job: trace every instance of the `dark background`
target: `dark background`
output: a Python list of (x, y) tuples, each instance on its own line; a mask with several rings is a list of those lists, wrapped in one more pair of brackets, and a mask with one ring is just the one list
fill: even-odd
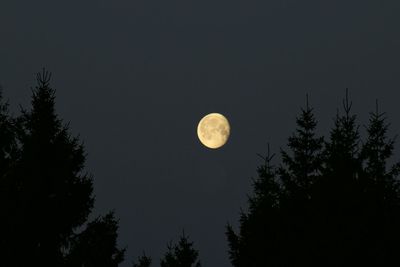
[[(229, 266), (224, 228), (228, 221), (237, 226), (240, 207), (246, 208), (246, 194), (250, 192), (251, 179), (260, 162), (255, 153), (265, 153), (269, 141), (273, 151), (278, 152), (294, 129), (294, 120), (308, 92), (320, 123), (320, 133), (327, 133), (347, 87), (354, 103), (354, 112), (358, 113), (361, 125), (366, 123), (368, 112), (374, 109), (377, 97), (392, 123), (392, 133), (400, 132), (399, 96), (400, 82), (400, 2), (396, 0), (354, 1), (347, 0), (325, 1), (267, 0), (259, 1), (208, 0), (198, 1), (134, 0), (62, 1), (30, 1), (0, 0), (0, 81), (16, 115), (20, 104), (29, 108), (30, 87), (35, 85), (35, 75), (43, 66), (53, 72), (52, 84), (57, 90), (57, 106), (60, 116), (71, 123), (72, 131), (84, 140), (88, 154), (87, 169), (95, 177), (96, 214), (114, 209), (120, 220), (120, 245), (128, 247), (126, 266), (144, 250), (157, 261), (164, 252), (168, 241), (177, 239), (183, 228), (195, 242), (204, 266), (224, 267)], [(224, 148), (215, 151), (207, 149), (198, 142), (196, 132), (197, 122), (208, 112), (219, 112), (227, 116), (232, 126), (231, 138)]]

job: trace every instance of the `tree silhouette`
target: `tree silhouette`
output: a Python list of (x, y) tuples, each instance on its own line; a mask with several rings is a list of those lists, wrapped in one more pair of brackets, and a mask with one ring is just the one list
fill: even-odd
[(355, 115), (351, 113), (352, 104), (346, 91), (346, 96), (343, 102), (344, 115), (337, 114), (334, 120), (334, 125), (326, 142), (315, 134), (317, 124), (308, 102), (297, 119), (297, 129), (289, 139), (288, 146), (289, 152), (281, 150), (282, 164), (276, 169), (271, 164), (272, 157), (266, 157), (265, 163), (258, 168), (259, 178), (253, 185), (253, 194), (249, 199), (249, 210), (241, 214), (238, 235), (228, 224), (227, 233), (231, 263), (235, 266), (358, 266), (366, 265), (385, 266), (392, 262), (397, 262), (396, 253), (400, 248), (400, 229), (400, 194), (398, 178), (400, 163), (387, 167), (394, 150), (394, 139), (387, 138), (388, 125), (386, 124), (384, 114), (377, 112), (371, 113), (365, 142), (361, 139)]
[[(55, 90), (49, 86), (51, 74), (44, 70), (36, 76), (38, 85), (33, 91), (31, 111), (22, 110), (22, 115), (12, 122), (6, 115), (4, 105), (0, 111), (0, 135), (9, 137), (1, 140), (2, 144), (1, 177), (2, 207), (6, 219), (1, 239), (2, 248), (0, 257), (5, 266), (64, 266), (71, 250), (84, 247), (84, 242), (90, 242), (90, 234), (96, 233), (97, 238), (105, 243), (85, 252), (75, 266), (85, 266), (88, 261), (85, 256), (94, 253), (94, 249), (116, 247), (115, 243), (117, 226), (112, 214), (88, 224), (87, 229), (77, 235), (78, 229), (82, 229), (93, 206), (94, 198), (92, 193), (93, 189), (92, 179), (89, 175), (84, 173), (85, 155), (83, 146), (77, 138), (70, 135), (68, 126), (59, 119), (55, 111)], [(114, 257), (115, 262), (120, 262), (123, 252), (114, 248), (115, 254), (104, 254), (103, 258), (107, 256)], [(15, 144), (13, 136), (14, 132), (16, 137)]]
[(99, 267), (115, 267), (123, 261), (125, 249), (121, 250), (117, 248), (117, 237), (118, 223), (115, 219), (113, 213), (110, 213), (103, 217), (100, 217), (89, 223), (84, 231), (76, 235), (72, 242), (70, 252), (67, 259), (67, 266), (72, 266)]
[(288, 140), (288, 146), (291, 151), (291, 154), (283, 150), (281, 150), (283, 164), (279, 170), (281, 178), (284, 183), (288, 195), (291, 196), (294, 194), (300, 193), (302, 195), (294, 195), (299, 200), (309, 198), (310, 188), (316, 178), (319, 174), (322, 168), (322, 157), (323, 137), (317, 137), (315, 132), (317, 124), (313, 114), (313, 110), (309, 105), (307, 95), (306, 108), (301, 110), (301, 115), (296, 119), (297, 127), (296, 131)]
[[(319, 244), (313, 246), (313, 251), (317, 256), (310, 259), (306, 262), (312, 261), (315, 264), (322, 264), (333, 266), (360, 264), (357, 260), (362, 260), (361, 255), (357, 254), (362, 250), (361, 228), (364, 218), (362, 212), (364, 208), (363, 198), (361, 194), (363, 190), (360, 175), (362, 171), (359, 155), (359, 142), (360, 144), (359, 128), (356, 122), (356, 116), (351, 114), (352, 103), (349, 101), (347, 89), (346, 92), (346, 97), (343, 101), (344, 115), (337, 114), (334, 121), (334, 126), (330, 133), (330, 138), (325, 144), (324, 157), (325, 155), (323, 172), (314, 186), (311, 202), (313, 207), (311, 221), (312, 230), (309, 235), (312, 244)], [(329, 262), (325, 261), (330, 258)]]
[(149, 257), (145, 255), (145, 253), (143, 253), (143, 255), (138, 258), (138, 263), (133, 262), (133, 267), (150, 267), (152, 262), (152, 259)]
[(11, 230), (14, 224), (13, 216), (16, 206), (15, 194), (16, 196), (16, 187), (11, 175), (11, 171), (15, 164), (15, 160), (17, 156), (17, 148), (15, 126), (15, 121), (10, 117), (8, 109), (8, 103), (3, 101), (2, 92), (0, 89), (0, 209), (1, 213), (0, 224), (0, 258), (4, 259), (6, 257), (11, 254), (12, 250), (9, 241), (13, 241), (13, 234)]
[(273, 157), (270, 153), (268, 148), (268, 153), (266, 157), (260, 156), (263, 160), (263, 165), (259, 166), (257, 170), (258, 174), (258, 178), (253, 180), (254, 196), (249, 197), (249, 213), (241, 212), (240, 225), (240, 232), (238, 237), (229, 224), (227, 228), (227, 235), (230, 248), (229, 252), (231, 261), (234, 266), (263, 266), (266, 264), (265, 257), (265, 250), (270, 254), (269, 262), (277, 262), (279, 257), (276, 253), (279, 251), (277, 247), (280, 233), (276, 231), (280, 219), (277, 213), (281, 191), (280, 187), (276, 180), (276, 175), (273, 167), (271, 161)]
[(303, 248), (308, 248), (309, 237), (308, 235), (309, 231), (308, 227), (312, 221), (309, 220), (312, 213), (310, 203), (312, 186), (322, 171), (323, 147), (324, 138), (316, 135), (316, 129), (317, 123), (314, 117), (312, 108), (310, 107), (307, 94), (306, 107), (302, 109), (300, 115), (296, 119), (297, 128), (294, 134), (288, 138), (288, 145), (289, 153), (281, 148), (282, 163), (278, 171), (283, 190), (280, 201), (280, 214), (281, 218), (280, 227), (285, 229), (282, 234), (281, 239), (285, 250), (289, 250), (293, 253), (291, 257), (284, 257), (278, 261), (287, 265), (295, 265), (305, 257), (309, 256), (308, 251)]
[(19, 119), (20, 125), (19, 138), (22, 146), (20, 159), (15, 170), (15, 178), (19, 186), (18, 191), (19, 205), (16, 220), (18, 239), (24, 246), (22, 254), (29, 255), (28, 260), (44, 266), (54, 266), (61, 265), (63, 261), (63, 250), (68, 244), (68, 240), (74, 229), (84, 223), (93, 205), (92, 188), (92, 181), (90, 177), (81, 174), (85, 159), (83, 148), (79, 143), (78, 139), (70, 137), (68, 126), (63, 124), (55, 112), (55, 91), (49, 87), (50, 74), (45, 71), (37, 76), (38, 85), (34, 92), (32, 100), (32, 108), (31, 112), (23, 111), (23, 116)]
[(162, 267), (201, 267), (200, 261), (198, 261), (198, 251), (193, 248), (193, 242), (189, 242), (188, 238), (183, 231), (183, 233), (177, 245), (168, 244), (167, 248), (168, 250), (164, 256), (160, 263)]
[(8, 102), (4, 102), (2, 94), (2, 89), (0, 86), (0, 173), (0, 177), (3, 177), (10, 168), (12, 164), (13, 155), (15, 158), (16, 146), (16, 138), (14, 120), (10, 117), (8, 107)]
[(368, 230), (363, 234), (368, 236), (370, 240), (377, 241), (369, 243), (367, 255), (377, 255), (374, 257), (368, 257), (369, 263), (388, 265), (392, 262), (398, 261), (397, 253), (399, 248), (400, 232), (398, 225), (400, 225), (400, 190), (398, 176), (400, 169), (399, 162), (389, 166), (388, 162), (393, 155), (394, 145), (394, 139), (387, 138), (387, 133), (389, 125), (386, 122), (385, 114), (379, 112), (377, 102), (375, 112), (371, 113), (368, 127), (367, 128), (368, 137), (361, 150), (361, 158), (364, 163), (364, 186), (368, 208), (365, 212), (367, 219)]

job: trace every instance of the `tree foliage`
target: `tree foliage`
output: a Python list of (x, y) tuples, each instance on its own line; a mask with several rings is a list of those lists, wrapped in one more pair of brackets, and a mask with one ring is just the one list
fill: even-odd
[(164, 256), (160, 263), (162, 267), (200, 267), (201, 265), (198, 259), (198, 255), (199, 255), (198, 251), (193, 248), (193, 242), (190, 242), (184, 232), (183, 232), (182, 236), (177, 244), (168, 244), (167, 248), (168, 250)]
[(147, 254), (143, 253), (143, 255), (138, 258), (138, 263), (133, 262), (133, 267), (150, 267), (152, 262), (152, 259), (149, 257), (145, 255)]
[(94, 221), (89, 222), (85, 230), (75, 235), (75, 236), (71, 244), (70, 252), (67, 258), (67, 265), (72, 267), (82, 265), (86, 267), (116, 267), (123, 261), (124, 257), (125, 249), (117, 249), (117, 238), (118, 222), (114, 217), (114, 213), (112, 212), (104, 216), (96, 218)]
[[(6, 103), (0, 105), (0, 184), (2, 217), (0, 259), (4, 262), (3, 266), (65, 266), (70, 256), (80, 250), (81, 256), (74, 266), (115, 266), (122, 261), (124, 251), (116, 248), (116, 241), (118, 225), (112, 214), (88, 223), (86, 229), (79, 233), (87, 222), (88, 216), (92, 210), (94, 201), (93, 190), (93, 179), (84, 170), (86, 157), (83, 146), (79, 139), (71, 136), (68, 124), (64, 124), (55, 112), (55, 90), (50, 87), (51, 74), (44, 70), (37, 77), (37, 86), (33, 89), (32, 106), (31, 110), (22, 110), (22, 115), (15, 119), (8, 116)], [(107, 263), (106, 257), (110, 257), (110, 264), (104, 265), (87, 265), (94, 253), (101, 255)], [(90, 241), (94, 244), (97, 239), (103, 243), (91, 247), (86, 246)]]
[(226, 233), (229, 245), (229, 256), (234, 267), (269, 266), (359, 266), (363, 265), (386, 266), (391, 262), (398, 262), (396, 252), (399, 248), (400, 232), (398, 227), (400, 220), (399, 163), (389, 166), (394, 148), (394, 139), (387, 138), (388, 126), (385, 115), (377, 110), (371, 113), (365, 140), (361, 138), (356, 116), (351, 113), (352, 104), (346, 90), (346, 96), (343, 102), (343, 114), (337, 114), (334, 120), (334, 124), (326, 141), (316, 134), (317, 123), (308, 102), (296, 121), (297, 127), (294, 134), (288, 140), (288, 150), (281, 150), (282, 162), (277, 168), (271, 165), (272, 157), (266, 157), (263, 164), (258, 169), (258, 177), (253, 184), (253, 193), (249, 200), (248, 212), (241, 212), (238, 234), (228, 224)]

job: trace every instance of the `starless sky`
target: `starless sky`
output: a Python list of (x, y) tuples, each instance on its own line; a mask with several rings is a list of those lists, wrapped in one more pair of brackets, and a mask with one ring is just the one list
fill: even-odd
[[(278, 152), (294, 129), (296, 116), (307, 92), (320, 122), (319, 131), (327, 134), (347, 86), (354, 103), (354, 111), (359, 114), (360, 124), (367, 123), (367, 113), (374, 109), (376, 97), (390, 118), (393, 133), (400, 133), (399, 96), (400, 92), (400, 0), (337, 0), (333, 1), (307, 0), (267, 0), (251, 1), (223, 0), (180, 1), (150, 0), (44, 1), (0, 0), (0, 81), (14, 113), (18, 114), (18, 104), (28, 107), (31, 94), (30, 87), (35, 85), (35, 75), (43, 66), (53, 72), (52, 86), (57, 89), (57, 111), (65, 121), (70, 121), (72, 131), (84, 140), (88, 155), (87, 170), (93, 174), (96, 198), (95, 215), (114, 209), (120, 220), (120, 245), (129, 247), (125, 267), (144, 250), (153, 257), (156, 266), (169, 240), (176, 240), (184, 228), (200, 251), (203, 266), (229, 267), (224, 227), (228, 221), (237, 226), (240, 208), (246, 208), (246, 194), (251, 192), (251, 180), (260, 161), (255, 153), (265, 153), (269, 141), (273, 151)], [(196, 126), (202, 116), (211, 112), (220, 112), (229, 118), (232, 128), (230, 141), (220, 150), (208, 150), (197, 141)]]

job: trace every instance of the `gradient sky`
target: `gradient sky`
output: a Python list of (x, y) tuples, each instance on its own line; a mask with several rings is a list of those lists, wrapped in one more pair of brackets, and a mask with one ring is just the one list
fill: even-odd
[[(125, 267), (144, 250), (153, 257), (156, 267), (168, 241), (176, 240), (184, 228), (199, 249), (203, 267), (230, 267), (226, 251), (225, 226), (228, 221), (237, 226), (240, 208), (246, 208), (246, 194), (251, 192), (251, 177), (255, 176), (256, 166), (261, 163), (255, 153), (265, 153), (269, 141), (273, 151), (278, 152), (294, 129), (295, 118), (308, 93), (320, 124), (319, 133), (327, 133), (348, 86), (360, 124), (366, 124), (368, 112), (374, 109), (376, 97), (392, 122), (392, 133), (400, 133), (399, 97), (400, 91), (400, 0), (337, 0), (333, 1), (283, 0), (242, 1), (232, 0), (204, 0), (200, 1), (152, 0), (42, 1), (0, 0), (0, 83), (11, 102), (13, 113), (18, 114), (18, 105), (28, 107), (31, 94), (30, 87), (35, 85), (35, 73), (45, 67), (53, 73), (52, 86), (57, 89), (57, 111), (63, 119), (71, 122), (72, 133), (82, 136), (88, 155), (87, 170), (94, 175), (96, 200), (94, 216), (114, 208), (120, 220), (120, 245), (128, 246)], [(220, 150), (208, 150), (197, 141), (196, 126), (202, 116), (211, 112), (220, 112), (230, 120), (232, 128), (230, 141)]]

